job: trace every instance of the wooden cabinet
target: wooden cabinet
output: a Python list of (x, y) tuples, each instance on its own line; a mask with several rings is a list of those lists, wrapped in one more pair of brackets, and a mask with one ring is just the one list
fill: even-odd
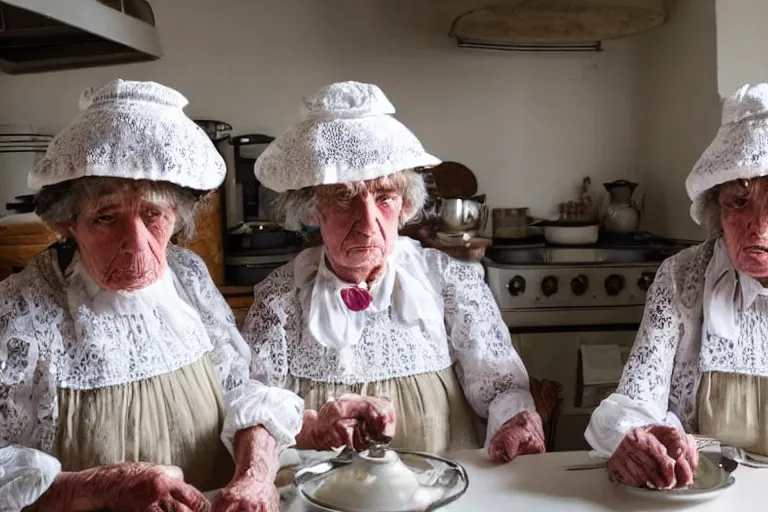
[(41, 223), (24, 223), (22, 224), (14, 224), (0, 225), (0, 280), (5, 279), (13, 273), (25, 267), (32, 258), (56, 241), (56, 234)]
[(195, 237), (184, 246), (199, 255), (204, 261), (214, 282), (218, 286), (223, 286), (225, 279), (224, 273), (225, 269), (224, 264), (222, 206), (222, 200), (221, 189), (219, 189), (199, 205), (196, 217), (196, 228)]

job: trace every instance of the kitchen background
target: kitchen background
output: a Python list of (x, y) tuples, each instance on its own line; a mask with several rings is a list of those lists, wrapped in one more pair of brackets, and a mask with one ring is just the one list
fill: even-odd
[[(164, 56), (153, 63), (19, 76), (0, 75), (0, 123), (30, 124), (55, 133), (77, 112), (79, 92), (86, 86), (100, 85), (116, 77), (157, 80), (179, 89), (190, 99), (189, 116), (224, 120), (234, 126), (234, 133), (279, 134), (298, 118), (299, 99), (331, 81), (351, 79), (376, 83), (390, 96), (401, 118), (437, 156), (466, 164), (478, 177), (480, 191), (486, 193), (491, 207), (530, 206), (535, 215), (547, 215), (559, 201), (575, 198), (582, 177), (589, 174), (595, 184), (623, 177), (639, 182), (646, 197), (642, 228), (665, 235), (690, 238), (703, 235), (688, 217), (683, 179), (719, 125), (718, 54), (743, 54), (735, 39), (745, 40), (742, 14), (754, 28), (768, 7), (757, 0), (676, 0), (668, 3), (669, 18), (662, 27), (640, 35), (604, 43), (603, 53), (545, 54), (458, 49), (447, 33), (456, 15), (483, 2), (475, 0), (394, 0), (259, 0), (152, 0)], [(731, 26), (724, 41), (716, 26), (716, 15), (728, 18)], [(721, 79), (729, 91), (735, 89), (735, 82)]]
[[(624, 178), (641, 184), (635, 194), (645, 198), (640, 230), (671, 238), (702, 239), (705, 233), (690, 220), (683, 180), (718, 128), (722, 98), (746, 82), (768, 80), (768, 63), (762, 55), (768, 39), (762, 25), (768, 17), (768, 3), (763, 0), (668, 0), (666, 23), (641, 35), (603, 42), (604, 52), (564, 53), (498, 52), (458, 48), (448, 34), (453, 18), (484, 0), (259, 0), (151, 0), (164, 54), (159, 62), (18, 76), (0, 75), (0, 124), (32, 125), (55, 134), (77, 113), (80, 90), (118, 78), (159, 81), (180, 90), (191, 101), (186, 111), (192, 118), (224, 120), (233, 127), (232, 134), (278, 135), (299, 118), (300, 99), (329, 83), (348, 79), (379, 84), (398, 109), (398, 116), (438, 157), (463, 163), (473, 171), (490, 208), (529, 207), (533, 217), (554, 217), (559, 202), (577, 199), (583, 176), (591, 177), (593, 189), (602, 191), (602, 183)], [(561, 382), (563, 402), (555, 449), (583, 448), (583, 431), (593, 406), (614, 387), (636, 332), (646, 292), (661, 258), (647, 247), (558, 248), (539, 246), (529, 251), (500, 249), (494, 262), (485, 261), (487, 279), (531, 376)], [(240, 321), (252, 303), (251, 287), (221, 287)], [(512, 257), (545, 257), (542, 261), (509, 264)], [(0, 242), (13, 256), (19, 241)]]

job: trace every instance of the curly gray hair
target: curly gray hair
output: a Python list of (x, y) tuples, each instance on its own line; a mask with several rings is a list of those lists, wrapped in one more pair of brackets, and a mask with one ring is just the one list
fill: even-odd
[(82, 205), (88, 200), (114, 194), (136, 194), (154, 203), (170, 207), (174, 210), (176, 217), (175, 235), (178, 241), (183, 243), (191, 239), (195, 231), (195, 219), (196, 209), (200, 203), (198, 192), (168, 182), (107, 177), (84, 177), (44, 187), (35, 195), (35, 212), (44, 222), (50, 226), (76, 220), (82, 209)]
[(373, 180), (356, 182), (339, 185), (323, 185), (284, 192), (276, 199), (274, 204), (277, 217), (286, 229), (298, 232), (309, 219), (319, 219), (319, 208), (323, 203), (339, 199), (341, 192), (346, 198), (354, 197), (370, 187), (390, 188), (397, 191), (403, 196), (403, 206), (400, 218), (400, 226), (421, 218), (421, 214), (428, 197), (427, 189), (422, 175), (414, 170), (406, 170)]

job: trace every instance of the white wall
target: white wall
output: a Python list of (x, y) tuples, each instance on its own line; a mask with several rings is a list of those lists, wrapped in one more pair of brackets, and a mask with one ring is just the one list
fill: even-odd
[(768, 3), (764, 0), (717, 0), (717, 43), (719, 92), (723, 97), (727, 97), (737, 90), (743, 83), (768, 82), (768, 59), (765, 52), (768, 47), (768, 32), (765, 27), (768, 19)]
[(715, 23), (715, 0), (674, 0), (669, 2), (670, 15), (667, 23), (658, 30), (643, 35), (637, 38), (635, 77), (633, 81), (637, 127), (636, 164), (649, 192), (646, 200), (643, 227), (669, 236), (698, 239), (703, 238), (705, 232), (691, 220), (689, 214), (690, 201), (685, 191), (684, 180), (701, 154), (711, 141), (719, 126), (721, 108), (717, 86), (717, 37)]
[[(467, 2), (438, 0), (323, 0), (152, 0), (166, 57), (157, 63), (19, 77), (0, 76), (0, 123), (27, 123), (59, 131), (76, 112), (80, 89), (116, 78), (153, 79), (180, 89), (190, 99), (189, 115), (226, 120), (240, 133), (255, 132), (278, 134), (298, 118), (298, 107), (301, 97), (332, 81), (352, 79), (379, 83), (398, 109), (398, 115), (423, 141), (427, 148), (442, 158), (461, 161), (474, 170), (492, 206), (530, 206), (536, 214), (544, 214), (560, 200), (573, 199), (583, 175), (590, 175), (597, 184), (618, 178), (641, 179), (635, 157), (636, 104), (633, 97), (634, 61), (633, 39), (607, 43), (602, 54), (552, 55), (484, 52), (458, 49), (447, 35), (452, 19)], [(674, 183), (681, 190), (681, 179)]]

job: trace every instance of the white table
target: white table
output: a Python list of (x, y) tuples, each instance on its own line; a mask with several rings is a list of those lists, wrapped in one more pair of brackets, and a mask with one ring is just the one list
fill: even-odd
[[(637, 511), (681, 510), (690, 511), (768, 511), (768, 469), (752, 469), (741, 466), (733, 473), (737, 483), (717, 499), (699, 504), (670, 504), (666, 502), (643, 500), (630, 496), (608, 481), (606, 470), (565, 471), (565, 466), (578, 464), (593, 463), (586, 452), (556, 452), (540, 455), (523, 456), (508, 464), (498, 465), (491, 463), (485, 450), (453, 452), (446, 457), (461, 463), (466, 469), (469, 477), (469, 488), (464, 496), (444, 509), (451, 512), (518, 511), (554, 512)], [(287, 507), (287, 512), (300, 512), (306, 509), (298, 498)]]

